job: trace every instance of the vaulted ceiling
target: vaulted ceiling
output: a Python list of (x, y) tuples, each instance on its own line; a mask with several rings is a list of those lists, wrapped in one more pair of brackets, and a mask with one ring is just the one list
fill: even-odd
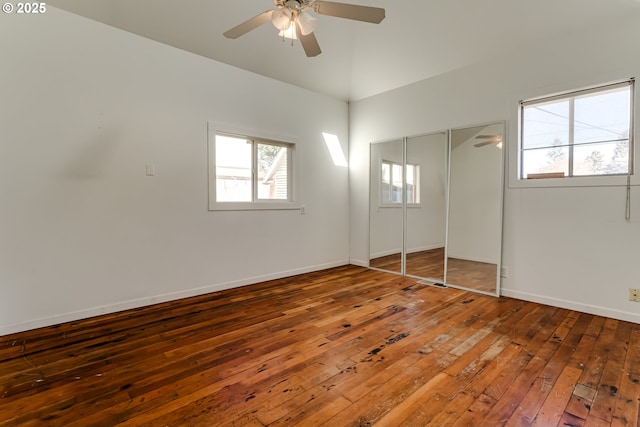
[(602, 25), (614, 25), (617, 20), (640, 16), (640, 0), (339, 0), (343, 2), (386, 8), (386, 19), (378, 25), (318, 15), (319, 22), (315, 34), (324, 53), (314, 58), (307, 58), (298, 42), (291, 46), (290, 41), (283, 42), (271, 24), (266, 24), (235, 40), (224, 38), (222, 32), (274, 6), (271, 0), (49, 0), (48, 4), (145, 37), (265, 76), (345, 100), (357, 100), (428, 78), (518, 49), (526, 49), (528, 44), (550, 41), (562, 34)]

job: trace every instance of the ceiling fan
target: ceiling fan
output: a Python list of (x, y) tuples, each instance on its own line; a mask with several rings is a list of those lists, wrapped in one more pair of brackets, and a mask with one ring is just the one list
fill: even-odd
[(482, 147), (487, 145), (494, 144), (499, 148), (502, 148), (502, 144), (503, 140), (502, 135), (478, 135), (474, 138), (479, 139), (484, 139), (484, 141), (479, 142), (475, 144), (474, 143), (474, 147)]
[(266, 23), (270, 20), (276, 28), (280, 30), (280, 37), (294, 39), (299, 38), (306, 55), (312, 57), (319, 55), (321, 50), (313, 32), (318, 20), (308, 12), (310, 11), (318, 14), (378, 24), (385, 18), (385, 10), (381, 8), (318, 0), (273, 0), (277, 8), (266, 11), (250, 19), (223, 33), (225, 37), (235, 39)]

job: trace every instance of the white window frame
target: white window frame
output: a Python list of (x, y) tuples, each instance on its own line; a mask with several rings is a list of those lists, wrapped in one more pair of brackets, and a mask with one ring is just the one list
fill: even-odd
[[(510, 187), (562, 187), (585, 186), (613, 186), (626, 185), (628, 176), (632, 176), (632, 185), (635, 185), (634, 168), (637, 158), (637, 153), (634, 142), (635, 131), (634, 122), (636, 111), (635, 107), (634, 78), (611, 83), (590, 86), (583, 89), (559, 92), (553, 95), (529, 98), (525, 101), (518, 101), (518, 112), (517, 129), (518, 141), (517, 152), (512, 156), (508, 156), (513, 160), (514, 172), (510, 181)], [(536, 179), (527, 178), (522, 176), (523, 136), (523, 106), (551, 100), (567, 99), (591, 92), (608, 90), (617, 87), (629, 86), (631, 99), (630, 106), (629, 163), (629, 173), (620, 174), (583, 175)]]
[[(296, 147), (296, 143), (293, 138), (267, 134), (259, 131), (234, 127), (209, 122), (208, 127), (208, 152), (209, 210), (215, 211), (264, 210), (283, 210), (302, 209), (298, 201), (297, 192), (298, 161)], [(287, 147), (287, 199), (259, 199), (257, 190), (258, 180), (254, 164), (251, 175), (252, 201), (217, 201), (216, 144), (216, 135), (240, 138), (252, 142), (252, 158), (255, 159), (257, 155), (257, 144)]]

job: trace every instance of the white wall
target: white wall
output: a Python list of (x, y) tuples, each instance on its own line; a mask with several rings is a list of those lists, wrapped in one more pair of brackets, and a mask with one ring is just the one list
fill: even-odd
[[(320, 132), (336, 133), (346, 151), (348, 135), (348, 104), (262, 77), (48, 7), (46, 14), (37, 16), (0, 15), (0, 51), (2, 55), (0, 99), (0, 335), (103, 313), (348, 263), (348, 170), (333, 165)], [(306, 208), (305, 216), (299, 211), (212, 212), (207, 210), (207, 121), (216, 121), (296, 140), (300, 164), (300, 201)], [(155, 164), (156, 176), (145, 176), (145, 164)]]
[[(517, 145), (517, 108), (518, 100), (640, 75), (640, 56), (637, 51), (640, 29), (635, 15), (625, 20), (619, 20), (533, 46), (523, 46), (516, 52), (500, 55), (481, 64), (462, 69), (351, 104), (350, 113), (351, 217), (350, 223), (352, 263), (362, 264), (367, 256), (367, 232), (368, 146), (370, 141), (388, 139), (402, 135), (425, 133), (436, 130), (507, 120), (508, 128), (506, 144), (509, 157), (509, 185), (505, 194), (503, 265), (508, 268), (508, 276), (502, 283), (504, 295), (640, 322), (640, 305), (628, 301), (628, 287), (640, 288), (640, 180), (635, 176), (632, 191), (632, 222), (624, 220), (625, 187), (523, 188), (517, 186), (514, 169)], [(636, 124), (640, 124), (639, 95), (636, 99)], [(636, 149), (636, 165), (640, 165), (640, 158)]]

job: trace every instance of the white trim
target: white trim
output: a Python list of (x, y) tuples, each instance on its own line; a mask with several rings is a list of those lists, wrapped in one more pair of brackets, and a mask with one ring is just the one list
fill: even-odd
[(491, 260), (480, 258), (475, 258), (459, 256), (452, 255), (451, 253), (448, 253), (447, 257), (464, 261), (476, 262), (481, 263), (493, 264), (497, 265), (499, 263), (495, 260)]
[(611, 318), (640, 324), (640, 314), (612, 309), (605, 307), (586, 304), (555, 298), (503, 288), (501, 290), (501, 295), (504, 296), (537, 303), (581, 312), (589, 314)]
[(402, 248), (398, 248), (396, 249), (391, 249), (379, 252), (372, 254), (370, 254), (370, 259), (374, 259), (383, 257), (398, 254), (396, 255), (401, 255), (402, 253)]
[(408, 254), (415, 253), (419, 252), (432, 250), (441, 248), (444, 249), (445, 245), (444, 241), (440, 244), (435, 244), (427, 246), (423, 246), (409, 249), (407, 247), (406, 252)]
[[(627, 183), (627, 175), (606, 175), (595, 177), (594, 176), (582, 177), (549, 178), (543, 179), (510, 179), (508, 185), (510, 189), (533, 188), (594, 187), (626, 187)], [(640, 176), (636, 175), (631, 175), (631, 185), (635, 187), (640, 186)]]
[(136, 299), (121, 302), (42, 318), (4, 325), (0, 325), (0, 336), (7, 335), (60, 324), (118, 312), (191, 297), (204, 295), (225, 290), (259, 283), (272, 280), (348, 265), (350, 260), (339, 260), (332, 262), (310, 266), (263, 275), (245, 278), (177, 292), (168, 293), (156, 296)]
[(350, 259), (349, 263), (356, 266), (368, 268), (369, 266), (369, 262), (368, 260)]
[(299, 210), (302, 208), (300, 203), (294, 202), (276, 202), (272, 201), (268, 202), (261, 202), (214, 202), (214, 207), (210, 203), (209, 211), (230, 211), (253, 210)]

